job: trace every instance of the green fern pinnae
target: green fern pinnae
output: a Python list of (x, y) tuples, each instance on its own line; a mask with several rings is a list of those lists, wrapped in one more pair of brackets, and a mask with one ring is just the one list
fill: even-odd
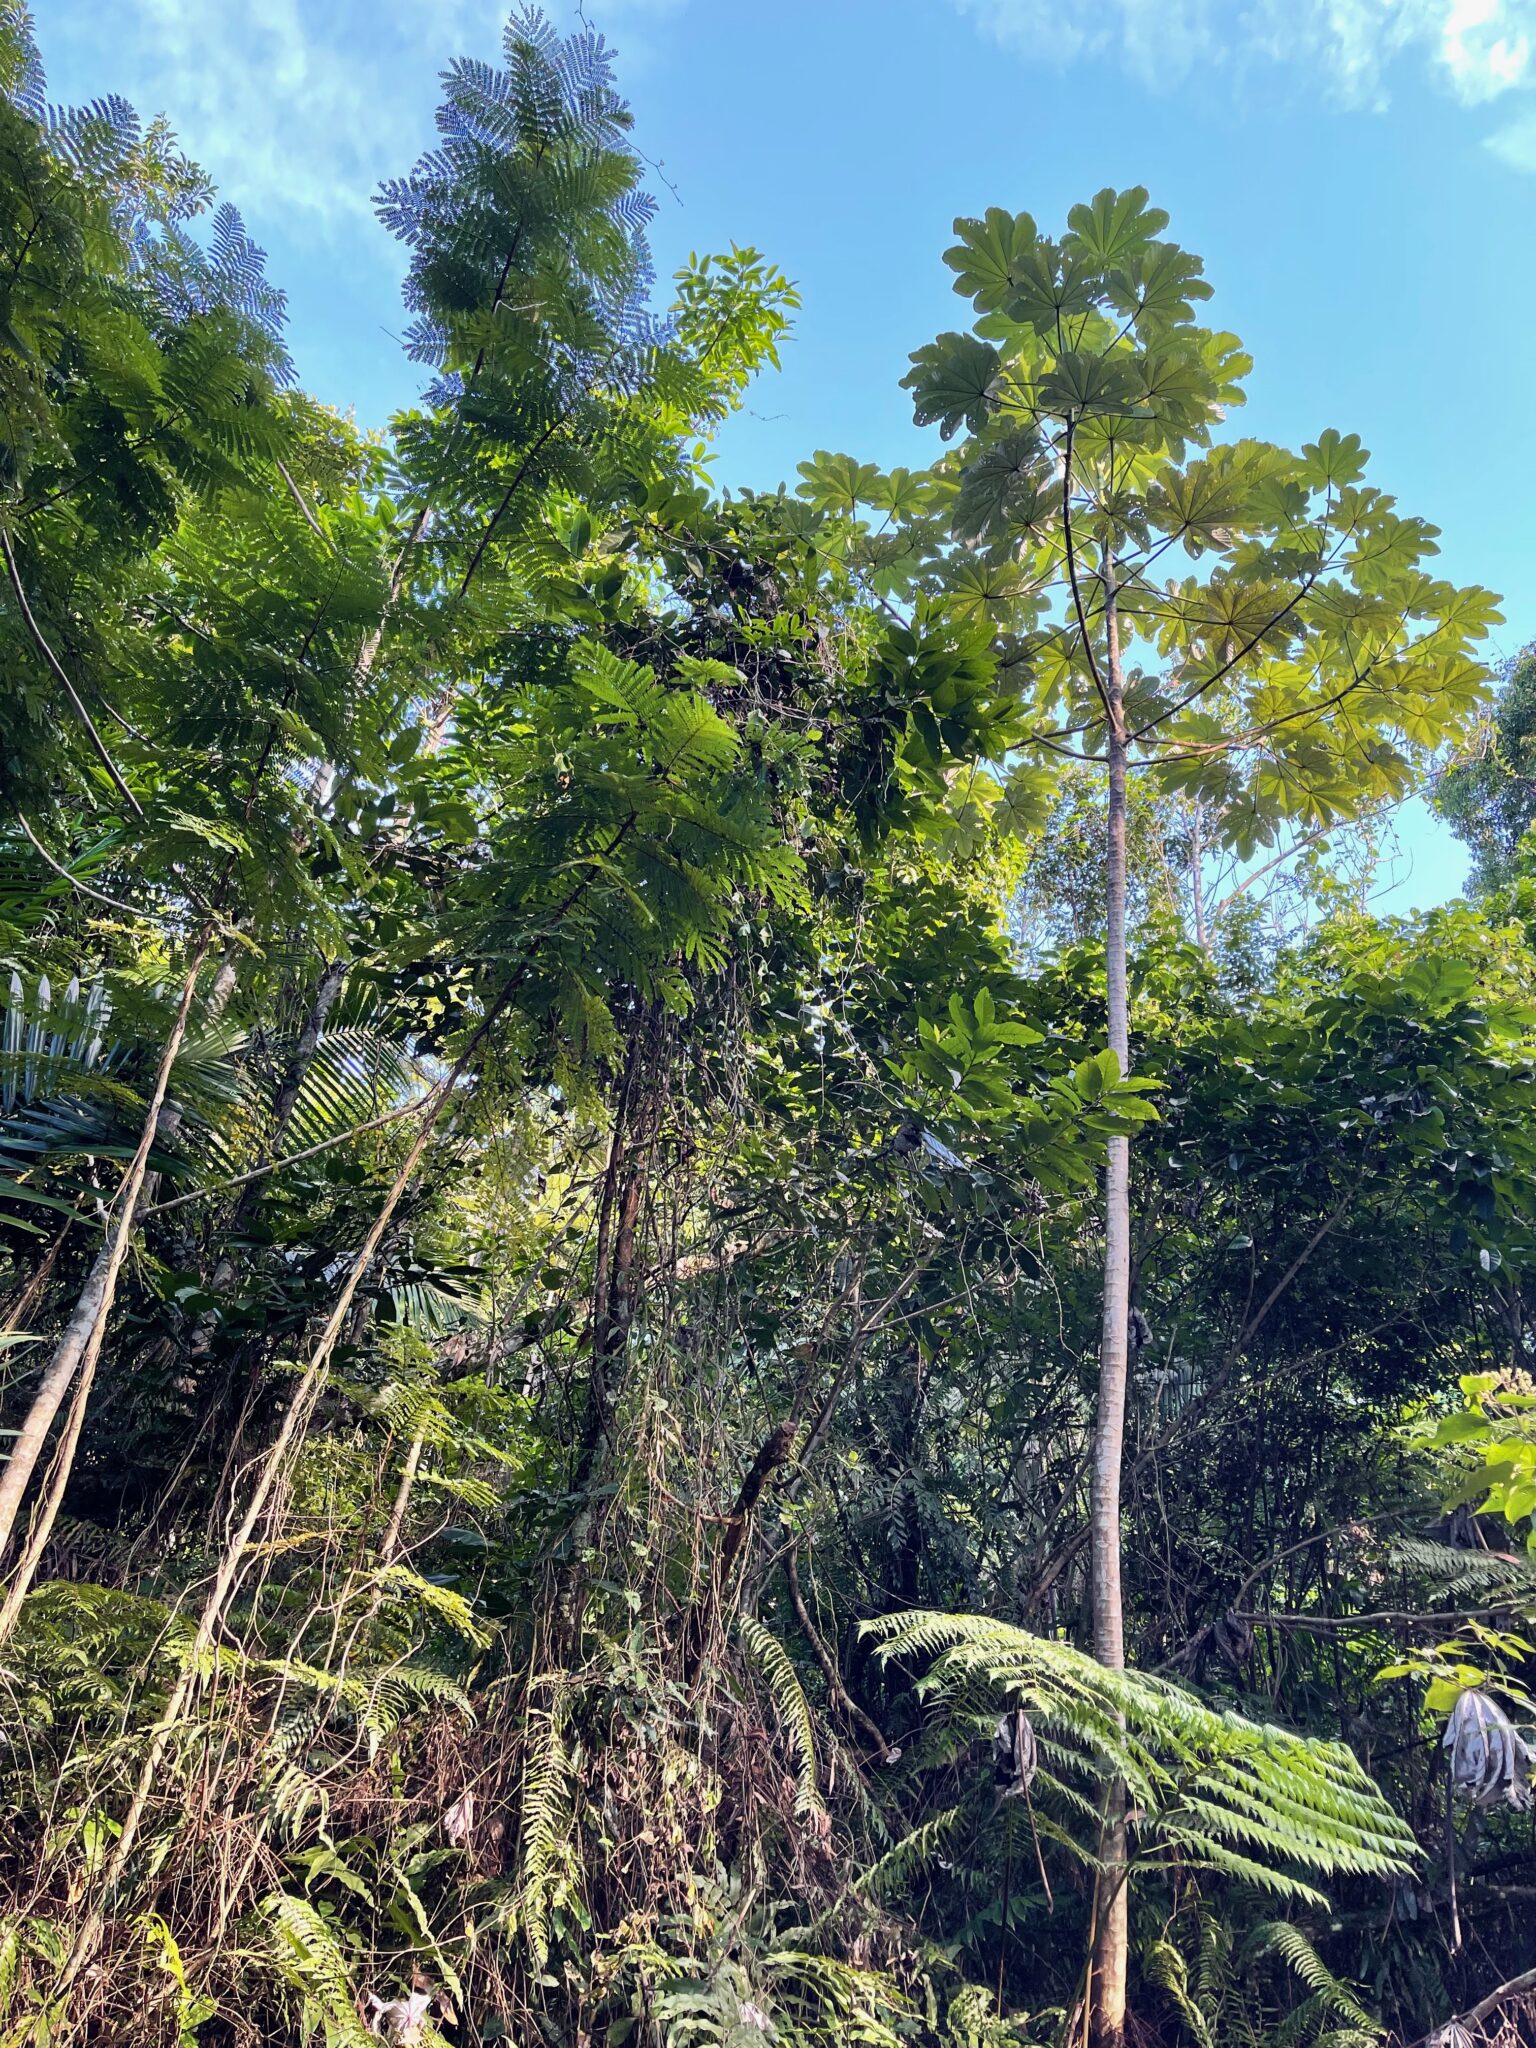
[(456, 1501), (478, 1512), (492, 1513), (500, 1506), (503, 1496), (491, 1482), (471, 1475), (447, 1475), (439, 1473), (419, 1473), (415, 1487), (419, 1495), (436, 1494)]
[(557, 1690), (551, 1707), (529, 1710), (525, 1727), (526, 1750), (522, 1788), (519, 1871), (511, 1911), (524, 1936), (535, 1971), (542, 1974), (548, 1959), (550, 1912), (570, 1881), (572, 1773), (563, 1733), (564, 1702)]
[(912, 1831), (892, 1846), (860, 1877), (858, 1889), (872, 1897), (882, 1897), (902, 1887), (941, 1853), (967, 1808), (956, 1804)]
[(8, 1919), (0, 1923), (0, 2011), (10, 2011), (24, 1953), (21, 1932), (15, 1922)]
[(803, 1814), (824, 1812), (818, 1785), (814, 1716), (789, 1655), (767, 1628), (755, 1618), (744, 1614), (738, 1617), (738, 1633), (745, 1648), (764, 1674), (797, 1766), (796, 1811)]
[(1319, 1910), (1328, 1910), (1328, 1896), (1311, 1884), (1279, 1868), (1226, 1847), (1208, 1835), (1162, 1823), (1156, 1833), (1162, 1848), (1178, 1851), (1176, 1860), (1157, 1854), (1135, 1856), (1134, 1865), (1139, 1875), (1155, 1870), (1209, 1870), (1231, 1878), (1274, 1897)]
[(327, 2048), (370, 2048), (371, 2038), (358, 2014), (355, 1993), (346, 1959), (329, 1925), (309, 1902), (278, 1891), (264, 1899), (258, 1912), (265, 1925), (266, 1947), (279, 1978), (302, 1999), (306, 2032), (313, 2032), (317, 2022), (324, 2031)]
[(1233, 1938), (1231, 1928), (1219, 1914), (1200, 1910), (1196, 1967), (1196, 1987), (1200, 1998), (1206, 2007), (1213, 2005), (1231, 1981)]
[(621, 659), (596, 641), (582, 641), (573, 657), (573, 672), (600, 710), (602, 722), (616, 731), (633, 732), (646, 747), (658, 775), (665, 779), (724, 772), (738, 759), (739, 743), (734, 732), (704, 696), (692, 690), (666, 688), (647, 667)]
[[(329, 1829), (330, 1802), (328, 1789), (286, 1753), (264, 1777), (259, 1792), (259, 1805), (271, 1816), (284, 1840), (294, 1843), (311, 1830), (323, 1838)], [(278, 1736), (286, 1748), (291, 1745), (292, 1729), (286, 1726)], [(299, 1717), (306, 1730), (313, 1726), (312, 1716)]]
[(1147, 1853), (1176, 1845), (1181, 1857), (1284, 1895), (1316, 1902), (1322, 1894), (1294, 1872), (1388, 1876), (1407, 1873), (1417, 1852), (1413, 1836), (1350, 1751), (1341, 1743), (1309, 1739), (1211, 1707), (1189, 1690), (1148, 1674), (1106, 1669), (1077, 1649), (986, 1617), (914, 1611), (865, 1624), (884, 1656), (934, 1660), (919, 1687), (948, 1705), (960, 1741), (973, 1738), (985, 1703), (1001, 1697), (1025, 1707), (1045, 1733), (1041, 1765), (1054, 1793), (1067, 1792), (1072, 1774), (1126, 1779)]
[(1320, 2002), (1330, 2016), (1341, 2020), (1370, 2040), (1378, 2040), (1383, 2031), (1363, 2004), (1355, 1987), (1333, 1975), (1303, 1931), (1290, 1923), (1270, 1921), (1255, 1926), (1244, 1944), (1240, 1961), (1248, 1970), (1261, 1959), (1274, 1956), (1283, 1962)]
[(1217, 2048), (1207, 2015), (1191, 1989), (1187, 1964), (1182, 1953), (1173, 1942), (1164, 1937), (1150, 1943), (1142, 1952), (1141, 1964), (1144, 1975), (1167, 1995), (1194, 2037), (1198, 2048)]
[(1433, 1581), (1441, 1594), (1451, 1596), (1498, 1587), (1529, 1587), (1536, 1578), (1536, 1566), (1529, 1557), (1481, 1550), (1468, 1550), (1419, 1538), (1399, 1537), (1390, 1545), (1388, 1555), (1391, 1563), (1403, 1570), (1419, 1573)]
[[(480, 1650), (489, 1646), (495, 1630), (476, 1614), (470, 1602), (457, 1590), (437, 1584), (406, 1566), (396, 1564), (386, 1567), (373, 1575), (373, 1585), (386, 1600), (418, 1607)], [(467, 1699), (456, 1689), (454, 1704), (468, 1705)]]
[(664, 716), (655, 720), (650, 737), (652, 755), (658, 775), (667, 780), (721, 773), (735, 764), (740, 746), (733, 730), (705, 700), (680, 692), (668, 699)]
[(646, 726), (661, 715), (666, 693), (650, 668), (623, 659), (595, 640), (582, 640), (573, 652), (572, 673), (606, 714), (603, 722), (620, 728)]
[(832, 1957), (788, 1948), (772, 1950), (761, 1959), (762, 1976), (774, 1987), (776, 2003), (788, 2019), (801, 2023), (789, 2037), (861, 2044), (861, 2048), (901, 2048), (902, 2035), (882, 2016), (882, 2006), (894, 2020), (907, 2017), (895, 2001), (890, 1980)]

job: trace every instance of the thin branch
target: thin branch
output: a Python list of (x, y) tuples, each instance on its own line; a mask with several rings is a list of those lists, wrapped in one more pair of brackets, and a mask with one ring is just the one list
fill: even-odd
[(85, 706), (38, 624), (28, 602), (8, 530), (0, 522), (0, 551), (3, 555), (9, 579), (28, 633), (54, 676), (65, 692), (72, 707), (87, 733), (114, 786), (133, 812), (142, 820), (144, 811), (115, 764)]
[(161, 1214), (199, 1200), (260, 1180), (286, 1167), (334, 1148), (355, 1138), (399, 1120), (418, 1111), (429, 1098), (423, 1096), (311, 1146), (273, 1160), (246, 1173), (217, 1181), (208, 1185), (148, 1206), (142, 1212), (146, 1215)]
[(1453, 2024), (1469, 2034), (1504, 2003), (1536, 1997), (1536, 1969), (1531, 1969), (1503, 1983), (1471, 2008), (1436, 2028), (1413, 2044), (1411, 2048), (1431, 2048), (1431, 2044), (1445, 2040)]
[(1113, 730), (1114, 717), (1108, 692), (1101, 676), (1093, 650), (1078, 580), (1070, 508), (1074, 422), (1069, 414), (1066, 424), (1063, 470), (1062, 509), (1066, 562), (1074, 606), (1093, 683), (1104, 709), (1106, 719)]
[(18, 809), (15, 814), (25, 836), (50, 869), (72, 888), (110, 908), (137, 918), (155, 916), (152, 912), (145, 911), (110, 896), (79, 879), (53, 857), (38, 838), (25, 815)]
[(280, 459), (274, 457), (276, 469), (306, 522), (319, 539), (328, 546), (332, 544), (330, 538), (322, 527), (286, 466)]
[(797, 1550), (792, 1544), (785, 1555), (785, 1571), (792, 1606), (804, 1637), (825, 1679), (832, 1702), (870, 1738), (875, 1747), (875, 1753), (888, 1763), (898, 1760), (900, 1752), (873, 1719), (849, 1693), (835, 1658), (812, 1620), (800, 1582)]
[(1314, 1633), (1348, 1633), (1362, 1628), (1421, 1624), (1439, 1629), (1472, 1620), (1495, 1619), (1525, 1605), (1527, 1600), (1522, 1593), (1513, 1592), (1504, 1598), (1480, 1608), (1424, 1612), (1401, 1610), (1380, 1610), (1340, 1616), (1312, 1615), (1279, 1611), (1232, 1609), (1239, 1618), (1252, 1624), (1299, 1630)]
[(1340, 829), (1345, 820), (1337, 820), (1318, 828), (1291, 844), (1244, 878), (1216, 905), (1213, 915), (1219, 917), (1228, 906), (1271, 871), (1329, 837), (1334, 832)]
[(1286, 604), (1224, 662), (1216, 671), (1180, 702), (1161, 712), (1130, 735), (1132, 740), (1139, 741), (1157, 726), (1176, 716), (1214, 688), (1258, 645), (1260, 641), (1287, 617), (1311, 590), (1319, 572), (1315, 572), (1302, 580)]

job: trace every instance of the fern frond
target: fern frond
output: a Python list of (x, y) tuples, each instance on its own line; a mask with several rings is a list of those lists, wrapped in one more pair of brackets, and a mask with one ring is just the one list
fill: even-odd
[(494, 1629), (476, 1613), (468, 1600), (453, 1588), (437, 1584), (406, 1566), (395, 1563), (374, 1574), (373, 1584), (384, 1599), (419, 1607), (477, 1648), (486, 1648), (494, 1638)]
[(522, 1788), (520, 1864), (511, 1912), (524, 1937), (535, 1970), (542, 1973), (548, 1957), (551, 1910), (572, 1882), (572, 1847), (570, 1825), (573, 1768), (564, 1742), (564, 1698), (558, 1690), (551, 1706), (529, 1711), (525, 1732), (526, 1750)]
[(1377, 1876), (1406, 1874), (1418, 1852), (1413, 1835), (1344, 1744), (1302, 1737), (1208, 1705), (1185, 1688), (1147, 1674), (1107, 1669), (1077, 1649), (985, 1617), (916, 1611), (865, 1624), (884, 1656), (934, 1660), (919, 1688), (948, 1704), (959, 1741), (971, 1740), (981, 1711), (1000, 1698), (1025, 1707), (1047, 1738), (1041, 1742), (1042, 1773), (1059, 1793), (1073, 1767), (1095, 1781), (1121, 1776), (1129, 1785), (1147, 1852), (1176, 1847), (1183, 1857), (1291, 1897), (1317, 1902), (1322, 1896), (1306, 1877), (1344, 1872)]
[(939, 1855), (965, 1812), (964, 1806), (956, 1804), (910, 1832), (883, 1854), (860, 1879), (858, 1890), (879, 1898), (900, 1887)]
[(1417, 1538), (1400, 1537), (1391, 1544), (1388, 1554), (1391, 1562), (1403, 1570), (1421, 1573), (1432, 1580), (1442, 1593), (1449, 1596), (1492, 1588), (1529, 1587), (1536, 1581), (1536, 1567), (1529, 1558), (1490, 1550), (1467, 1549)]
[(790, 1657), (778, 1640), (754, 1617), (744, 1614), (738, 1617), (738, 1633), (750, 1656), (764, 1674), (796, 1762), (797, 1772), (796, 1811), (804, 1814), (824, 1811), (818, 1785), (814, 1716)]
[(1176, 2008), (1200, 2048), (1218, 2048), (1207, 2014), (1191, 1989), (1187, 1963), (1180, 1949), (1168, 1938), (1159, 1938), (1148, 1944), (1141, 1954), (1141, 1966), (1147, 1978), (1165, 1992)]
[(1265, 1921), (1253, 1929), (1243, 1946), (1240, 1961), (1247, 1969), (1263, 1958), (1276, 1957), (1313, 1993), (1329, 2016), (1342, 2020), (1373, 2041), (1379, 2039), (1384, 2031), (1361, 2001), (1357, 1988), (1333, 1975), (1304, 1932), (1291, 1923)]
[(356, 1993), (347, 1961), (329, 1924), (309, 1902), (278, 1891), (263, 1899), (258, 1914), (264, 1926), (265, 1946), (277, 1975), (300, 1998), (306, 2035), (323, 2026), (329, 2048), (370, 2048), (371, 2038), (358, 2014)]

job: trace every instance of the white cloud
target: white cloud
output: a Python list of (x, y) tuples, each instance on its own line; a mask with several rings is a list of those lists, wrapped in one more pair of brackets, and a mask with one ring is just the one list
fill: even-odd
[[(459, 53), (496, 59), (510, 0), (188, 0), (117, 0), (110, 39), (100, 35), (102, 16), (95, 0), (55, 0), (41, 21), (43, 54), (54, 98), (123, 92), (145, 117), (164, 111), (188, 151), (209, 169), (222, 193), (258, 222), (280, 216), (289, 232), (355, 237), (358, 218), (372, 219), (371, 195), (382, 177), (403, 172), (431, 139), (437, 73)], [(583, 18), (621, 44), (622, 72), (630, 77), (647, 61), (646, 29), (686, 4), (686, 0), (586, 0), (556, 0), (550, 11), (572, 26)]]
[[(1092, 58), (1118, 62), (1150, 85), (1176, 86), (1199, 67), (1248, 68), (1259, 62), (1303, 68), (1343, 104), (1379, 108), (1387, 103), (1394, 67), (1415, 61), (1438, 85), (1469, 106), (1536, 91), (1536, 0), (951, 0), (1003, 46), (1057, 66)], [(1535, 114), (1508, 124), (1487, 138), (1489, 148), (1518, 167), (1536, 169)]]
[(1536, 111), (1495, 131), (1486, 141), (1486, 147), (1513, 169), (1536, 175)]

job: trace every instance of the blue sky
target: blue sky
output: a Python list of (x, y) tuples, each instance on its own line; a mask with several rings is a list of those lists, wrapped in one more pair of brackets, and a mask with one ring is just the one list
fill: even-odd
[[(963, 318), (941, 258), (955, 214), (1023, 207), (1048, 228), (1101, 185), (1146, 184), (1217, 287), (1210, 315), (1241, 336), (1256, 360), (1244, 430), (1295, 442), (1330, 424), (1363, 435), (1376, 482), (1441, 527), (1444, 572), (1506, 594), (1499, 655), (1536, 636), (1536, 591), (1529, 576), (1536, 422), (1522, 373), (1536, 321), (1536, 0), (587, 0), (586, 18), (614, 43), (661, 209), (653, 241), (664, 273), (693, 250), (754, 243), (797, 279), (806, 302), (781, 375), (760, 385), (720, 446), (721, 481), (771, 485), (819, 446), (890, 464), (923, 456), (899, 382), (909, 350)], [(34, 0), (52, 98), (73, 101), (119, 90), (146, 114), (164, 111), (269, 252), (271, 273), (290, 293), (292, 342), (302, 378), (319, 395), (379, 425), (416, 387), (398, 348), (400, 252), (372, 219), (368, 195), (430, 141), (437, 72), (453, 54), (495, 55), (504, 8), (487, 0), (114, 0)], [(1465, 863), (1444, 829), (1415, 809), (1402, 832), (1411, 873), (1387, 899), (1394, 909), (1441, 898), (1458, 887)]]

